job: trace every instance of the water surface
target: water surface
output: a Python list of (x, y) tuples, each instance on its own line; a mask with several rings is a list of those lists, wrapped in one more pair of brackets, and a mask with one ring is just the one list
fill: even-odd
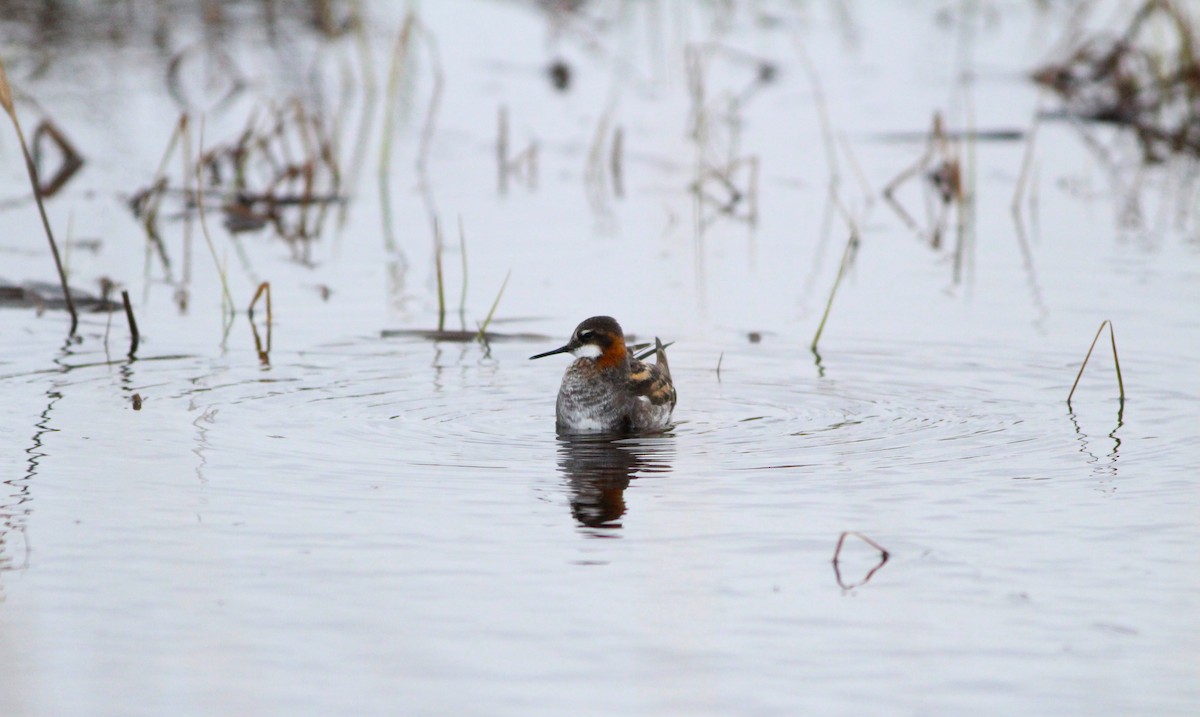
[[(934, 250), (881, 201), (878, 190), (922, 153), (923, 142), (882, 141), (886, 133), (925, 131), (936, 109), (954, 126), (1028, 129), (1040, 98), (1022, 74), (1047, 53), (1067, 15), (1018, 4), (997, 9), (782, 6), (589, 3), (580, 15), (552, 15), (524, 3), (448, 2), (421, 7), (420, 24), (435, 42), (445, 82), (423, 172), (416, 167), (433, 86), (431, 54), (420, 54), (396, 125), (389, 180), (394, 248), (387, 247), (377, 177), (383, 111), (364, 97), (363, 41), (380, 96), (404, 10), (371, 3), (364, 35), (329, 38), (286, 18), (274, 40), (254, 6), (235, 4), (221, 34), (182, 13), (159, 48), (136, 31), (121, 39), (68, 36), (38, 71), (30, 24), (3, 22), (10, 75), (88, 151), (88, 167), (48, 206), (61, 234), (103, 243), (69, 251), (72, 282), (90, 290), (106, 275), (131, 289), (143, 339), (133, 362), (122, 315), (86, 314), (73, 341), (62, 312), (9, 309), (0, 314), (0, 714), (415, 714), (1189, 714), (1200, 700), (1200, 592), (1196, 480), (1200, 342), (1196, 187), (1185, 165), (1138, 169), (1129, 140), (1100, 127), (1108, 164), (1071, 123), (1042, 123), (1034, 148), (1036, 198), (1016, 225), (1009, 210), (1026, 142), (974, 143), (969, 247), (956, 260), (953, 228)], [(209, 145), (234, 137), (264, 97), (344, 106), (346, 172), (359, 174), (342, 229), (329, 221), (303, 260), (269, 231), (230, 239), (218, 216), (207, 218), (240, 313), (225, 324), (216, 266), (196, 227), (188, 249), (182, 222), (166, 223), (169, 275), (122, 201), (151, 180), (180, 109), (164, 84), (164, 63), (190, 46), (228, 53), (253, 87), (230, 101), (194, 97)], [(581, 318), (612, 314), (640, 339), (666, 338), (680, 401), (670, 433), (608, 442), (555, 437), (553, 398), (567, 359), (526, 360), (561, 343)], [(688, 191), (698, 163), (747, 156), (760, 160), (755, 222), (715, 213)], [(444, 229), (449, 328), (475, 328), (512, 270), (491, 330), (548, 337), (479, 344), (382, 335), (386, 329), (432, 329), (438, 318), (431, 218)], [(829, 204), (830, 174), (815, 94), (799, 49), (813, 62), (837, 136), (837, 195), (861, 235), (856, 260), (839, 287), (817, 357), (809, 351), (851, 227)], [(9, 281), (54, 279), (32, 204), (5, 207), (0, 269)], [(507, 107), (513, 152), (538, 141), (539, 179), (498, 192), (495, 147), (499, 106)], [(719, 46), (706, 60), (711, 143), (696, 146), (687, 48)], [(1064, 400), (1097, 325), (1115, 324), (1127, 399), (1121, 406), (1104, 337), (1069, 409)], [(607, 154), (619, 125), (626, 148), (622, 194), (590, 158), (598, 135)], [(262, 310), (252, 326), (243, 310), (261, 280), (274, 291), (269, 352)], [(833, 550), (843, 531), (859, 531), (887, 548), (889, 560), (852, 537), (834, 573)], [(0, 195), (27, 192), (18, 162), (3, 162)], [(469, 287), (461, 323), (459, 215), (465, 228)], [(569, 91), (556, 91), (546, 70), (560, 58), (572, 68)], [(923, 219), (923, 190), (912, 184), (902, 196)], [(718, 118), (740, 96), (739, 128)], [(752, 84), (764, 61), (776, 70), (769, 85)], [(355, 167), (352, 141), (362, 132), (368, 147)]]

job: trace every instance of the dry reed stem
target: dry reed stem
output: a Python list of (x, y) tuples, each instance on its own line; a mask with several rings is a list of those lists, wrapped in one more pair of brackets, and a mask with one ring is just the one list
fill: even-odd
[(140, 340), (140, 336), (127, 289), (121, 291), (124, 309), (131, 334), (128, 356), (131, 359), (136, 358), (136, 353)]
[[(837, 584), (844, 590), (851, 590), (866, 584), (888, 561), (890, 557), (890, 553), (875, 541), (868, 537), (855, 531), (845, 531), (840, 534), (831, 563), (833, 567)], [(842, 578), (839, 565), (840, 553), (848, 536), (856, 536), (880, 552), (880, 561), (864, 575), (862, 579), (856, 583), (846, 584)]]
[(36, 164), (40, 156), (41, 139), (47, 137), (59, 150), (62, 156), (62, 162), (55, 174), (44, 184), (39, 187), (44, 198), (53, 197), (84, 165), (84, 159), (62, 131), (50, 119), (43, 119), (34, 131), (32, 139), (32, 150)]
[[(255, 349), (262, 367), (270, 367), (270, 358), (273, 318), (270, 283), (265, 281), (260, 283), (249, 305), (247, 312), (255, 345)], [(254, 315), (254, 309), (259, 298), (265, 294), (266, 312), (267, 316), (266, 327), (266, 342), (265, 349), (253, 319)]]
[(1075, 391), (1096, 345), (1105, 326), (1109, 328), (1115, 368), (1118, 383), (1120, 404), (1123, 406), (1125, 399), (1122, 374), (1120, 368), (1113, 326), (1111, 321), (1106, 318), (1100, 325), (1079, 370), (1067, 399), (1069, 409)]
[(273, 319), (270, 281), (263, 281), (258, 287), (248, 307), (248, 317), (253, 320), (255, 307), (260, 297), (265, 295), (265, 301), (268, 327), (273, 323)]
[(62, 260), (46, 212), (36, 168), (32, 158), (17, 115), (3, 60), (0, 57), (0, 104), (9, 116), (17, 134), (31, 183), (34, 196), (55, 263), (71, 320), (69, 335), (74, 335), (78, 325), (78, 314), (71, 294)]
[(467, 251), (465, 245), (465, 234), (461, 213), (458, 217), (458, 226), (460, 238), (460, 249), (462, 269), (462, 278), (459, 315), (460, 319), (460, 328), (465, 331), (465, 303), (467, 295), (468, 279), (468, 272)]
[(840, 557), (840, 553), (847, 537), (852, 536), (859, 538), (880, 552), (881, 555), (885, 560), (890, 557), (890, 553), (878, 543), (872, 539), (856, 531), (843, 531), (840, 535), (836, 545), (835, 551), (832, 562), (837, 563)]
[[(203, 194), (203, 172), (204, 163), (201, 161), (196, 163), (196, 188), (197, 206), (202, 234), (209, 249), (220, 278), (223, 294), (223, 312), (232, 315), (235, 305), (228, 284), (226, 272), (219, 259), (207, 227), (205, 206)], [(204, 157), (203, 149), (205, 121), (202, 115), (200, 123), (198, 157)]]
[(444, 331), (446, 309), (445, 300), (443, 266), (442, 262), (443, 244), (439, 221), (434, 217), (435, 266), (437, 287), (438, 309), (438, 320), (437, 329), (439, 332)]

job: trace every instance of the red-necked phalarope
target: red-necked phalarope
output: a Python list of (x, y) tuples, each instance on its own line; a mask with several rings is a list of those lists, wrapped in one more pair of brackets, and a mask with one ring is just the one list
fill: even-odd
[(568, 343), (559, 348), (529, 358), (534, 359), (561, 353), (571, 353), (577, 358), (566, 371), (557, 398), (557, 428), (560, 433), (651, 433), (666, 430), (677, 399), (663, 344), (656, 337), (653, 352), (656, 356), (656, 364), (645, 364), (628, 351), (621, 326), (612, 317), (598, 316), (583, 321), (575, 330)]

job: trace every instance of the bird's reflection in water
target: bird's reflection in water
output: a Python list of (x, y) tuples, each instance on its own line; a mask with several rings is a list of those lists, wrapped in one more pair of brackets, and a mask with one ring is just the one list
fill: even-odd
[(618, 529), (626, 509), (624, 494), (631, 480), (643, 475), (670, 472), (674, 440), (668, 436), (617, 439), (597, 437), (559, 436), (558, 465), (570, 493), (571, 512), (580, 525), (591, 528)]

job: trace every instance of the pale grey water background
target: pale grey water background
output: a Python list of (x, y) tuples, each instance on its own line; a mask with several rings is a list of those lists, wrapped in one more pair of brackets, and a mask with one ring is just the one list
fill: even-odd
[[(139, 20), (119, 42), (103, 27), (48, 50), (24, 23), (0, 23), (10, 77), (58, 121), (89, 158), (86, 169), (49, 208), (60, 234), (103, 239), (101, 251), (71, 250), (72, 282), (90, 289), (104, 275), (129, 286), (144, 336), (138, 362), (121, 362), (128, 334), (120, 317), (85, 316), (78, 343), (66, 344), (62, 313), (0, 312), (0, 715), (595, 714), (1192, 714), (1200, 703), (1200, 520), (1195, 469), (1200, 411), (1200, 263), (1194, 167), (1137, 168), (1133, 144), (1094, 126), (1116, 159), (1108, 170), (1069, 123), (1043, 123), (1035, 147), (1037, 206), (1026, 209), (1031, 263), (1024, 262), (1009, 209), (1025, 143), (977, 143), (975, 244), (962, 283), (954, 283), (951, 251), (924, 247), (878, 199), (878, 189), (920, 154), (921, 142), (879, 142), (880, 133), (924, 131), (939, 108), (956, 128), (1028, 129), (1039, 93), (1023, 76), (1058, 39), (1067, 11), (1037, 12), (1035, 4), (739, 4), (733, 13), (699, 3), (597, 3), (565, 23), (518, 2), (434, 2), (420, 7), (443, 61), (445, 82), (423, 198), (413, 166), (431, 88), (428, 59), (418, 64), (409, 119), (397, 133), (391, 183), (401, 258), (383, 249), (377, 181), (378, 115), (345, 230), (320, 237), (307, 268), (267, 234), (242, 236), (251, 266), (242, 266), (216, 216), (209, 219), (239, 306), (268, 278), (276, 317), (269, 367), (261, 364), (244, 314), (222, 340), (219, 283), (203, 242), (193, 245), (192, 307), (181, 316), (122, 199), (150, 181), (179, 110), (164, 88), (164, 63), (205, 34), (195, 15), (179, 11), (160, 53)], [(612, 313), (634, 334), (668, 338), (680, 401), (672, 434), (599, 446), (562, 443), (553, 436), (553, 396), (566, 361), (527, 362), (593, 313)], [(684, 47), (712, 40), (774, 62), (779, 78), (746, 102), (738, 152), (762, 157), (758, 226), (719, 219), (698, 239), (688, 187), (694, 164)], [(320, 40), (300, 21), (284, 21), (274, 46), (264, 41), (259, 5), (243, 4), (216, 43), (238, 60), (252, 91), (206, 117), (206, 144), (230, 138), (261, 99), (313, 93), (310, 77), (359, 72), (357, 40)], [(437, 309), (427, 199), (448, 228), (447, 294), (458, 308), (457, 216), (467, 229), (470, 322), (482, 318), (510, 268), (495, 330), (540, 332), (551, 338), (480, 346), (380, 337), (381, 329), (432, 327)], [(818, 367), (808, 350), (847, 235), (840, 218), (821, 246), (830, 172), (799, 45), (812, 57), (834, 122), (870, 185), (873, 204), (843, 152), (839, 195), (861, 223), (862, 248), (834, 303)], [(12, 280), (54, 278), (32, 204), (3, 211), (0, 276)], [(497, 196), (494, 146), (498, 105), (508, 106), (515, 150), (535, 137), (542, 146), (538, 187)], [(588, 150), (607, 107), (626, 139), (625, 198), (585, 191)], [(839, 533), (861, 530), (893, 555), (865, 586), (841, 590), (829, 562)], [(1129, 399), (1119, 420), (1111, 359), (1098, 348), (1070, 413), (1063, 402), (1088, 343), (1102, 318), (1114, 320)], [(367, 3), (375, 80), (382, 87), (403, 7)], [(756, 68), (717, 58), (706, 86), (713, 101), (743, 90)], [(27, 191), (9, 129), (0, 133), (0, 196)], [(850, 542), (842, 576), (856, 582), (877, 562), (865, 545)], [(554, 92), (544, 68), (560, 55), (575, 69), (570, 92)], [(171, 224), (168, 244), (179, 253), (182, 230)]]

